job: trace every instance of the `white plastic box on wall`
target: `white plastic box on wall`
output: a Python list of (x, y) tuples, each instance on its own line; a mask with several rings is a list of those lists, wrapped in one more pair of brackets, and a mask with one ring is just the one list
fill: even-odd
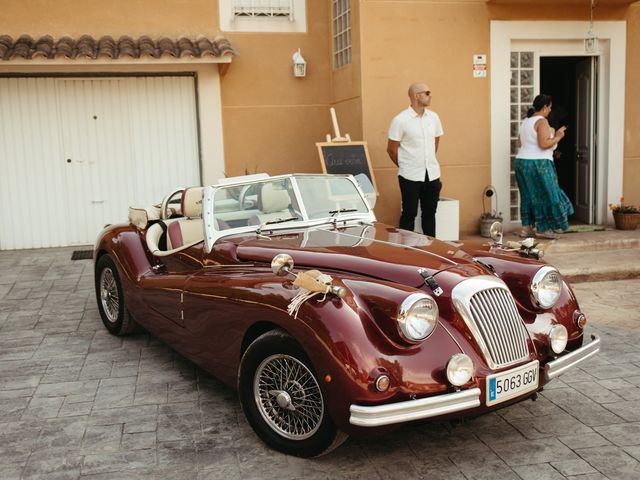
[[(459, 240), (459, 200), (445, 197), (440, 197), (436, 213), (436, 238), (440, 240)], [(415, 232), (422, 233), (421, 220), (421, 210), (419, 205), (414, 230)]]

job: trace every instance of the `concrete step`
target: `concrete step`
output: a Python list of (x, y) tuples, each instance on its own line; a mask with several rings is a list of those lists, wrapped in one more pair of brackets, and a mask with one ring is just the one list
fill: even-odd
[[(569, 283), (576, 283), (593, 281), (616, 280), (640, 277), (640, 228), (633, 231), (626, 231), (609, 229), (604, 231), (572, 233), (561, 234), (558, 240), (539, 240), (539, 247), (543, 249), (545, 253), (543, 260), (552, 265), (556, 266)], [(506, 233), (504, 239), (513, 241), (520, 240), (515, 233)], [(470, 238), (479, 239), (475, 236)]]
[(640, 248), (616, 248), (605, 250), (595, 248), (577, 252), (562, 252), (550, 251), (545, 255), (544, 260), (558, 269), (568, 283), (575, 283), (636, 278), (640, 278)]
[(561, 253), (574, 252), (597, 251), (617, 249), (623, 249), (640, 248), (640, 230), (628, 231), (610, 229), (604, 231), (576, 233), (567, 233), (559, 235), (559, 239), (554, 241), (544, 241), (545, 245), (545, 251), (548, 253)]

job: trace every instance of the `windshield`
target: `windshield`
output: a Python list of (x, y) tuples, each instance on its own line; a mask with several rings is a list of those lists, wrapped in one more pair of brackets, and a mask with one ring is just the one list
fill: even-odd
[(300, 176), (296, 179), (305, 209), (310, 220), (331, 217), (338, 217), (343, 214), (358, 213), (369, 213), (368, 207), (353, 183), (347, 177), (327, 176)]
[(224, 187), (216, 190), (214, 198), (214, 214), (216, 230), (224, 230), (232, 228), (251, 226), (257, 226), (267, 223), (278, 223), (285, 220), (302, 218), (296, 199), (290, 178), (282, 178), (277, 180), (273, 180), (245, 185)]

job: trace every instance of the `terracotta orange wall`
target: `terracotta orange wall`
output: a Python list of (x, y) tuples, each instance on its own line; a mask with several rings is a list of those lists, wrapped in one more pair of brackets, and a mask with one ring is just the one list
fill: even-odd
[[(306, 0), (307, 33), (263, 33), (257, 34), (224, 32), (240, 53), (233, 61), (226, 75), (221, 79), (225, 152), (225, 170), (228, 176), (263, 171), (273, 174), (295, 171), (304, 172), (321, 170), (314, 143), (324, 140), (325, 134), (331, 132), (331, 122), (328, 108), (333, 103), (330, 55), (331, 47), (330, 0)], [(59, 0), (53, 5), (49, 0), (32, 0), (28, 2), (4, 2), (0, 12), (0, 33), (17, 37), (25, 32), (35, 38), (47, 34), (57, 37), (68, 35), (74, 38), (86, 33), (96, 37), (104, 35), (137, 37), (143, 35), (154, 37), (214, 36), (220, 33), (218, 2), (214, 0), (186, 0), (166, 2), (151, 2), (147, 0), (90, 0), (84, 3), (68, 0)], [(292, 76), (292, 54), (300, 47), (308, 65), (306, 78), (298, 79)], [(358, 126), (355, 113), (346, 124)], [(349, 99), (340, 97), (339, 101), (349, 103)]]
[(627, 28), (626, 86), (625, 119), (624, 171), (623, 184), (623, 191), (626, 201), (640, 206), (640, 101), (638, 97), (640, 90), (640, 57), (637, 50), (640, 45), (640, 2), (629, 8)]
[[(307, 33), (225, 33), (240, 53), (222, 79), (223, 124), (227, 175), (261, 172), (276, 174), (291, 172), (321, 172), (321, 166), (314, 143), (324, 141), (326, 134), (331, 132), (331, 119), (328, 108), (333, 102), (331, 84), (330, 3), (325, 1), (307, 0)], [(307, 77), (295, 78), (292, 74), (292, 55), (299, 47), (307, 63)]]
[(443, 196), (458, 199), (460, 203), (460, 227), (462, 233), (477, 231), (481, 209), (482, 188), (490, 182), (490, 138), (489, 134), (490, 96), (489, 78), (472, 78), (472, 54), (489, 54), (489, 19), (484, 2), (364, 1), (361, 5), (361, 25), (363, 104), (363, 127), (365, 139), (369, 142), (372, 161), (380, 194), (376, 212), (381, 221), (397, 225), (400, 211), (400, 197), (396, 168), (386, 154), (387, 133), (391, 118), (409, 105), (407, 90), (410, 82), (425, 81), (433, 92), (432, 108), (440, 115), (445, 133), (441, 140), (438, 158), (442, 166)]
[[(412, 81), (425, 81), (434, 93), (432, 107), (441, 117), (445, 132), (438, 155), (442, 168), (443, 195), (460, 200), (460, 233), (477, 232), (479, 215), (482, 211), (482, 190), (491, 180), (490, 139), (490, 79), (491, 65), (489, 37), (491, 20), (589, 20), (589, 9), (580, 4), (563, 4), (560, 8), (557, 3), (520, 5), (516, 2), (455, 1), (397, 0), (360, 0), (361, 30), (363, 136), (369, 143), (374, 170), (382, 200), (375, 209), (380, 220), (393, 224), (398, 222), (400, 210), (400, 197), (397, 182), (397, 170), (386, 154), (387, 131), (391, 118), (408, 105), (407, 88)], [(640, 196), (639, 166), (640, 142), (635, 135), (640, 107), (629, 92), (627, 96), (627, 133), (625, 163), (625, 192), (634, 187)], [(626, 18), (630, 7), (615, 4), (596, 7), (596, 20), (621, 20)], [(488, 77), (472, 78), (472, 54), (487, 53)], [(629, 67), (627, 92), (638, 91), (639, 60), (631, 60), (631, 47), (628, 54)], [(629, 28), (629, 46), (638, 44), (638, 7), (631, 7), (633, 13)]]
[(122, 35), (139, 36), (143, 35), (176, 37), (181, 36), (213, 35), (219, 31), (217, 0), (190, 0), (151, 2), (147, 0), (89, 0), (82, 2), (75, 0), (30, 0), (28, 1), (3, 1), (0, 10), (0, 31), (15, 38), (21, 34), (27, 33), (34, 37), (49, 34), (55, 37), (66, 35), (75, 36), (90, 34), (94, 36), (111, 35), (115, 37)]

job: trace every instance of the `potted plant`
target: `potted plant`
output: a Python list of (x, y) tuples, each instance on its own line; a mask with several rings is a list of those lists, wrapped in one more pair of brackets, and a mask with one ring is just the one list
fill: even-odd
[(624, 197), (620, 197), (620, 204), (609, 204), (609, 207), (612, 211), (615, 223), (616, 229), (625, 230), (635, 230), (640, 222), (640, 208), (636, 206), (624, 203)]
[[(493, 186), (490, 185), (485, 187), (482, 198), (483, 212), (480, 218), (480, 234), (484, 237), (491, 238), (490, 229), (492, 224), (497, 221), (502, 222), (503, 220), (501, 212), (498, 212), (496, 208), (492, 208), (493, 199), (491, 198), (495, 196), (496, 207), (497, 207), (497, 194)], [(488, 198), (489, 202), (489, 208), (487, 209), (485, 202)]]

